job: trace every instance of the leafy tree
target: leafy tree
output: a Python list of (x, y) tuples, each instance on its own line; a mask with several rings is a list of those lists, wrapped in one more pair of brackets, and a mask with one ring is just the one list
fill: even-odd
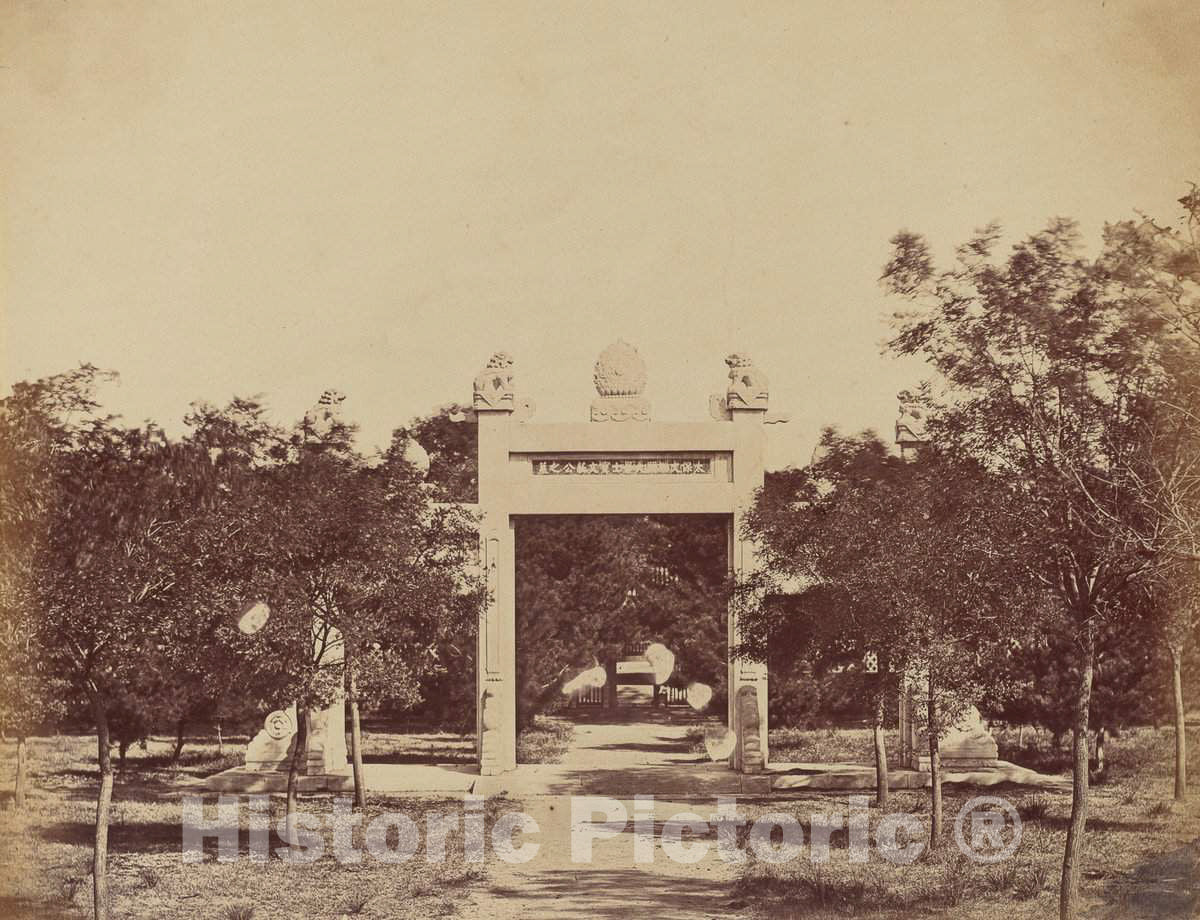
[(432, 485), (435, 497), (438, 501), (473, 503), (478, 500), (478, 432), (473, 410), (458, 404), (451, 404), (440, 408), (431, 415), (413, 420), (397, 434), (411, 436), (429, 454), (430, 466), (426, 480)]
[(1193, 183), (1190, 192), (1178, 200), (1183, 209), (1179, 227), (1163, 227), (1148, 219), (1121, 222), (1106, 228), (1107, 248), (1105, 263), (1118, 294), (1134, 309), (1147, 312), (1161, 323), (1155, 346), (1160, 373), (1155, 394), (1142, 421), (1139, 449), (1124, 458), (1121, 467), (1153, 524), (1135, 535), (1149, 551), (1157, 554), (1162, 564), (1152, 591), (1158, 613), (1158, 632), (1170, 661), (1176, 734), (1175, 799), (1186, 799), (1187, 771), (1183, 661), (1200, 622), (1195, 589), (1200, 580), (1200, 189)]
[[(344, 689), (350, 710), (352, 759), (357, 803), (365, 806), (360, 707), (390, 701), (408, 705), (418, 699), (418, 679), (436, 664), (435, 652), (440, 641), (472, 631), (479, 608), (479, 588), (466, 573), (477, 542), (471, 519), (461, 508), (435, 505), (405, 457), (407, 439), (401, 432), (385, 455), (371, 463), (352, 448), (353, 426), (340, 419), (338, 394), (329, 391), (288, 436), (263, 426), (254, 408), (234, 403), (223, 414), (209, 410), (197, 419), (196, 439), (206, 442), (228, 435), (232, 443), (222, 446), (247, 460), (253, 469), (243, 502), (227, 502), (228, 513), (257, 549), (227, 560), (227, 579), (244, 603), (269, 596), (270, 618), (252, 643), (233, 636), (241, 666), (263, 701), (275, 705), (297, 704), (298, 711), (327, 704)], [(304, 737), (298, 738), (289, 775), (289, 789), (295, 788)]]
[[(1095, 737), (1095, 772), (1104, 772), (1104, 738), (1127, 726), (1159, 720), (1161, 708), (1156, 677), (1158, 650), (1150, 613), (1144, 609), (1140, 613), (1129, 609), (1120, 617), (1099, 625), (1096, 635), (1095, 676), (1089, 707), (1089, 726)], [(1077, 676), (1061, 665), (1075, 654), (1075, 649), (1059, 634), (1039, 631), (1012, 648), (1010, 655), (1015, 684), (1014, 693), (982, 707), (987, 715), (1014, 724), (1035, 726), (1049, 731), (1057, 748), (1074, 725)], [(1123, 606), (1136, 602), (1132, 596), (1122, 600)]]
[[(931, 846), (937, 846), (941, 831), (941, 777), (939, 739), (974, 705), (1007, 689), (1007, 645), (1021, 630), (1025, 607), (1038, 599), (1021, 591), (1000, 549), (1016, 536), (995, 509), (1006, 497), (986, 472), (969, 463), (951, 462), (930, 449), (911, 463), (893, 456), (873, 432), (846, 439), (829, 429), (823, 434), (817, 459), (781, 494), (764, 492), (747, 522), (747, 531), (763, 546), (766, 576), (808, 582), (799, 609), (809, 636), (807, 651), (819, 660), (859, 663), (869, 654), (876, 656), (879, 674), (862, 684), (874, 703), (878, 801), (887, 801), (887, 766), (883, 730), (885, 707), (895, 699), (896, 684), (918, 678), (924, 685), (923, 706), (930, 747), (933, 798)], [(765, 609), (742, 619), (750, 652), (762, 656), (766, 646), (786, 639), (791, 614)]]
[(169, 682), (172, 643), (198, 613), (191, 605), (173, 603), (173, 590), (189, 564), (181, 550), (186, 533), (207, 513), (219, 491), (208, 455), (169, 440), (156, 427), (126, 428), (97, 413), (94, 389), (106, 376), (87, 364), (75, 371), (30, 384), (18, 384), (4, 406), (5, 419), (19, 429), (11, 446), (18, 455), (12, 467), (19, 478), (12, 491), (28, 497), (18, 512), (28, 544), (26, 595), (37, 607), (30, 619), (38, 664), (70, 685), (71, 691), (88, 701), (97, 734), (100, 781), (97, 805), (93, 870), (95, 915), (107, 917), (107, 836), (113, 781), (110, 747), (112, 718), (152, 681)]
[(924, 357), (938, 374), (939, 393), (931, 398), (930, 436), (945, 449), (974, 459), (1007, 482), (1014, 495), (1008, 512), (1024, 519), (1025, 540), (1013, 546), (1032, 580), (1053, 591), (1059, 600), (1042, 627), (1061, 634), (1076, 652), (1067, 664), (1077, 676), (1073, 738), (1073, 795), (1060, 892), (1060, 914), (1065, 920), (1075, 914), (1088, 796), (1088, 728), (1097, 635), (1102, 623), (1125, 615), (1119, 599), (1131, 581), (1147, 575), (1155, 561), (1139, 537), (1151, 522), (1137, 499), (1126, 460), (1138, 450), (1141, 425), (1154, 396), (1159, 369), (1154, 358), (1162, 320), (1119, 289), (1107, 262), (1113, 243), (1098, 260), (1081, 257), (1075, 224), (1059, 218), (1045, 230), (1017, 244), (1005, 260), (994, 258), (1000, 229), (990, 225), (961, 247), (954, 267), (937, 271), (923, 238), (905, 231), (893, 238), (894, 253), (882, 276), (890, 291), (913, 302), (915, 310), (897, 315), (894, 352)]
[(38, 649), (40, 606), (36, 588), (37, 550), (54, 497), (54, 484), (50, 474), (59, 457), (75, 447), (98, 407), (93, 394), (98, 383), (113, 376), (90, 365), (83, 366), (36, 382), (17, 382), (10, 397), (0, 401), (0, 538), (0, 651), (6, 664), (0, 675), (0, 727), (16, 736), (17, 750), (14, 796), (17, 808), (25, 807), (28, 759), (26, 736), (40, 727), (53, 725), (65, 713), (70, 687), (56, 675)]

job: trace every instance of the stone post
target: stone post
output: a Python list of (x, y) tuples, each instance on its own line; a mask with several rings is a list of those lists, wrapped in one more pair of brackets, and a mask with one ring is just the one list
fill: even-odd
[(513, 524), (504, 505), (509, 459), (509, 436), (514, 406), (511, 358), (503, 352), (495, 354), (476, 378), (474, 388), (474, 406), (478, 428), (478, 445), (480, 532), (480, 557), (484, 572), (487, 595), (486, 606), (478, 628), (477, 661), (477, 739), (481, 775), (494, 775), (516, 768), (516, 746), (515, 547)]
[[(767, 378), (746, 355), (734, 354), (725, 360), (730, 369), (725, 405), (730, 421), (737, 429), (734, 478), (736, 508), (730, 522), (729, 543), (731, 572), (736, 579), (750, 574), (758, 568), (756, 545), (741, 536), (745, 515), (752, 507), (756, 490), (762, 486), (765, 460), (765, 434), (763, 424), (767, 412), (768, 392)], [(728, 675), (728, 725), (738, 739), (729, 762), (732, 768), (745, 773), (761, 772), (769, 761), (767, 677), (767, 664), (735, 657), (732, 650), (739, 640), (736, 606), (731, 604), (728, 625), (729, 658)]]

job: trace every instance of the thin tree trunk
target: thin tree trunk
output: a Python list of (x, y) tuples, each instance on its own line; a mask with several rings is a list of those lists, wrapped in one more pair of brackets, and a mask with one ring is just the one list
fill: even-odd
[(27, 750), (27, 739), (23, 734), (18, 736), (17, 743), (17, 759), (14, 792), (14, 801), (16, 809), (24, 809), (26, 802)]
[(118, 767), (123, 770), (126, 764), (126, 759), (128, 748), (130, 743), (128, 739), (121, 738), (118, 742)]
[(172, 764), (178, 764), (180, 759), (185, 742), (186, 719), (182, 717), (177, 721), (175, 746), (172, 754), (171, 761)]
[(877, 701), (873, 732), (876, 777), (877, 807), (881, 810), (885, 810), (888, 804), (889, 784), (889, 773), (884, 726), (886, 700), (882, 694)]
[(942, 816), (943, 812), (942, 783), (938, 718), (933, 686), (931, 680), (929, 692), (929, 700), (928, 735), (930, 758), (931, 790), (931, 821), (929, 850), (933, 851), (939, 848), (942, 834)]
[(616, 659), (612, 659), (606, 662), (607, 708), (614, 709), (618, 706), (617, 687), (618, 678), (617, 665)]
[(1170, 651), (1172, 662), (1172, 677), (1175, 730), (1175, 762), (1174, 799), (1183, 803), (1187, 797), (1187, 749), (1186, 728), (1181, 669), (1182, 648), (1178, 646), (1171, 646)]
[(1106, 752), (1105, 748), (1106, 738), (1106, 731), (1103, 725), (1096, 730), (1096, 756), (1097, 764), (1096, 773), (1098, 777), (1104, 775), (1106, 768)]
[(216, 723), (216, 731), (218, 751), (218, 756), (223, 756), (224, 750), (222, 730), (222, 725), (220, 719)]
[(286, 841), (294, 855), (299, 856), (299, 848), (294, 823), (298, 814), (298, 784), (300, 768), (306, 757), (307, 727), (306, 712), (297, 705), (296, 710), (297, 729), (294, 738), (295, 744), (289, 765), (285, 819)]
[(1075, 723), (1073, 731), (1073, 784), (1072, 807), (1065, 848), (1060, 888), (1060, 920), (1074, 920), (1078, 905), (1078, 893), (1083, 855), (1088, 802), (1089, 777), (1088, 725), (1094, 666), (1094, 635), (1090, 622), (1086, 628), (1076, 704)]
[(354, 789), (354, 807), (361, 809), (366, 809), (366, 791), (362, 757), (362, 740), (360, 711), (357, 691), (356, 668), (351, 650), (348, 643), (345, 652), (346, 692), (350, 708), (351, 724), (351, 754)]
[(106, 708), (99, 694), (93, 694), (92, 704), (97, 734), (100, 785), (98, 793), (95, 823), (93, 864), (93, 892), (94, 920), (108, 920), (107, 844), (113, 786), (113, 773), (110, 748), (111, 743)]
[(1026, 725), (1022, 724), (1018, 726), (1018, 733), (1017, 746), (1018, 750), (1023, 749), (1025, 726)]

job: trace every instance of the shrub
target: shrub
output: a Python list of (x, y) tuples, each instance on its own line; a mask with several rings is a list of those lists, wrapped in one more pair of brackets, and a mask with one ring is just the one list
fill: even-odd
[(1051, 803), (1046, 796), (1036, 795), (1021, 802), (1018, 807), (1018, 813), (1023, 821), (1040, 821), (1048, 815)]
[(1048, 869), (1042, 865), (1036, 865), (1030, 867), (1027, 871), (1019, 875), (1013, 891), (1019, 900), (1029, 900), (1036, 897), (1044, 890), (1048, 877)]
[(1164, 818), (1169, 816), (1173, 813), (1173, 808), (1171, 802), (1159, 801), (1149, 811), (1149, 815), (1154, 818)]
[(1009, 860), (991, 869), (986, 877), (987, 887), (994, 892), (1006, 892), (1012, 889), (1016, 884), (1021, 867), (1017, 862)]

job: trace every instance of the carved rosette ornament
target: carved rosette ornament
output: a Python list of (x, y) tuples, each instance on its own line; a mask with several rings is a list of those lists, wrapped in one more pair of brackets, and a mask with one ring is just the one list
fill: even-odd
[(489, 360), (486, 366), (475, 378), (473, 406), (477, 410), (512, 410), (514, 406), (514, 396), (512, 366), (514, 361), (507, 352), (497, 352)]
[(740, 409), (766, 410), (768, 406), (769, 385), (767, 376), (753, 364), (753, 360), (743, 353), (734, 353), (725, 358), (729, 369), (729, 382), (726, 394), (726, 408), (731, 410)]
[(265, 720), (264, 729), (270, 738), (278, 741), (290, 736), (295, 733), (296, 727), (291, 712), (286, 710), (277, 710), (270, 713)]
[(642, 394), (646, 384), (646, 369), (645, 364), (635, 347), (623, 340), (618, 340), (601, 353), (594, 367), (594, 383), (599, 397), (592, 402), (590, 417), (592, 421), (648, 421), (650, 416), (649, 403)]

